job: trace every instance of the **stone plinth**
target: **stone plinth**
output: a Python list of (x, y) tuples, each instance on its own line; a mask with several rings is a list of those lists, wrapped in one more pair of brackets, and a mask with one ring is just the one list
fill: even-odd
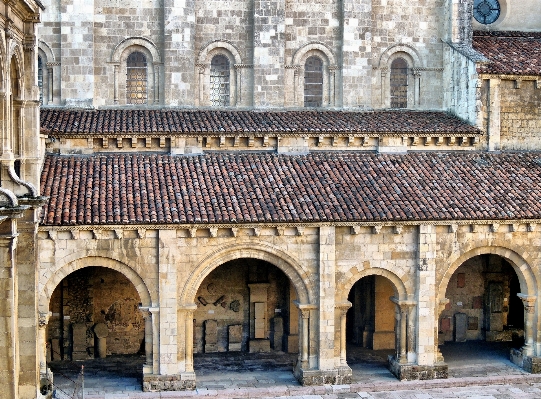
[(427, 365), (403, 364), (399, 363), (394, 356), (388, 356), (388, 365), (389, 369), (398, 379), (402, 381), (421, 380), (442, 379), (448, 378), (448, 366), (444, 363), (439, 363), (431, 366)]
[(293, 371), (295, 378), (304, 386), (319, 385), (323, 385), (327, 384), (336, 385), (348, 384), (352, 382), (352, 371), (350, 367), (345, 366), (330, 370), (305, 370), (297, 365)]
[(531, 356), (524, 355), (520, 349), (511, 349), (510, 358), (511, 362), (522, 368), (526, 371), (533, 374), (541, 374), (541, 357)]
[(152, 375), (154, 374), (147, 375), (143, 375), (143, 392), (171, 391), (194, 390), (196, 387), (195, 373), (186, 372), (179, 375)]
[(249, 343), (249, 353), (270, 352), (270, 340), (268, 339), (251, 339)]

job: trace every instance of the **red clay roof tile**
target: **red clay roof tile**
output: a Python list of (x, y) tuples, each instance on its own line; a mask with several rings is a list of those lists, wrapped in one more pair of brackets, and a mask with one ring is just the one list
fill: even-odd
[(454, 153), (414, 153), (402, 155), (332, 152), (322, 152), (301, 156), (289, 156), (265, 153), (235, 154), (217, 154), (188, 157), (154, 154), (150, 155), (130, 154), (76, 156), (48, 155), (43, 167), (41, 193), (50, 198), (42, 213), (42, 224), (50, 226), (165, 223), (177, 224), (317, 222), (407, 221), (541, 218), (541, 153), (474, 154)]
[(478, 73), (514, 75), (525, 76), (537, 76), (541, 75), (541, 32), (495, 32), (475, 31), (473, 37), (473, 48), (484, 55), (491, 62), (484, 64), (480, 64), (477, 69)]
[(40, 113), (41, 117), (41, 132), (56, 135), (120, 134), (141, 133), (168, 134), (243, 133), (383, 133), (430, 134), (444, 133), (467, 134), (481, 134), (478, 129), (449, 114), (443, 112), (394, 110), (357, 112), (349, 111), (259, 111), (219, 110), (141, 110), (119, 109), (89, 110), (71, 110), (48, 108), (43, 108)]

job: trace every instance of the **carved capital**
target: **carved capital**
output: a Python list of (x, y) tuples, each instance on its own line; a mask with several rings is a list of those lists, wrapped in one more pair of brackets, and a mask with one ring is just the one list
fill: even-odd
[(39, 312), (38, 315), (38, 327), (40, 328), (44, 328), (47, 326), (51, 313), (49, 312)]

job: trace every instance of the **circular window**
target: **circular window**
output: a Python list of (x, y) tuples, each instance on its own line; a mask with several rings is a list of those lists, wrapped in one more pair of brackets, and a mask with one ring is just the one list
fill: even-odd
[(484, 24), (491, 24), (495, 22), (499, 18), (500, 14), (500, 5), (498, 0), (475, 0), (473, 13), (474, 17), (479, 23)]

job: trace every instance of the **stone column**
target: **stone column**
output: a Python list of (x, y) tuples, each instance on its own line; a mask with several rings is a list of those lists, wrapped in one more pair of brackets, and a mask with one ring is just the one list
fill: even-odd
[(310, 309), (300, 309), (301, 323), (301, 345), (300, 349), (299, 358), (301, 366), (304, 370), (309, 368), (309, 322)]
[(193, 333), (194, 335), (193, 324), (194, 326), (193, 319), (194, 313), (197, 308), (197, 304), (192, 304), (190, 305), (186, 305), (180, 309), (184, 313), (185, 333), (185, 343), (184, 347), (185, 353), (185, 372), (194, 372), (193, 365)]
[(421, 73), (417, 70), (413, 69), (412, 72), (414, 87), (413, 91), (414, 97), (414, 108), (416, 108), (420, 107), (420, 83)]
[(149, 311), (151, 314), (150, 318), (152, 326), (152, 374), (160, 374), (161, 367), (160, 348), (160, 308), (149, 308)]
[(119, 66), (120, 65), (116, 64), (113, 66), (114, 72), (114, 104), (118, 104), (119, 102), (118, 96), (119, 86), (119, 81), (118, 74)]
[(339, 68), (339, 67), (335, 65), (332, 65), (328, 67), (329, 73), (329, 106), (332, 107), (336, 106), (336, 73)]
[(523, 301), (525, 312), (525, 318), (524, 333), (525, 343), (522, 349), (523, 356), (534, 356), (535, 347), (534, 345), (535, 315), (535, 308), (536, 296), (530, 296), (520, 293), (516, 295)]
[(145, 363), (143, 366), (143, 374), (152, 374), (153, 370), (153, 335), (152, 314), (147, 307), (140, 307), (139, 309), (145, 321), (145, 354), (146, 356)]
[(46, 350), (47, 352), (46, 339), (47, 327), (50, 315), (50, 312), (39, 312), (38, 317), (38, 340), (37, 344), (39, 349), (39, 369), (41, 377), (46, 376), (47, 372), (47, 357)]
[(337, 305), (336, 307), (339, 312), (340, 318), (340, 366), (347, 366), (346, 354), (346, 317), (348, 310), (353, 306), (349, 301), (342, 304)]
[(334, 226), (322, 226), (319, 230), (319, 316), (319, 322), (318, 363), (320, 370), (330, 370), (334, 368), (334, 343), (335, 317), (334, 313), (335, 309), (335, 277), (336, 273), (335, 256), (336, 251), (335, 242), (336, 241), (335, 230)]
[(381, 91), (381, 95), (380, 99), (382, 107), (386, 108), (390, 107), (390, 89), (388, 76), (388, 69), (389, 68), (385, 67), (381, 69), (381, 86), (380, 84)]
[(409, 301), (402, 301), (394, 297), (390, 297), (391, 301), (396, 304), (398, 319), (397, 339), (396, 352), (396, 358), (400, 364), (405, 364), (409, 362), (408, 349), (411, 350), (413, 340), (410, 335), (414, 335), (414, 329), (412, 328), (413, 324), (411, 318), (412, 309), (415, 307), (415, 302)]

